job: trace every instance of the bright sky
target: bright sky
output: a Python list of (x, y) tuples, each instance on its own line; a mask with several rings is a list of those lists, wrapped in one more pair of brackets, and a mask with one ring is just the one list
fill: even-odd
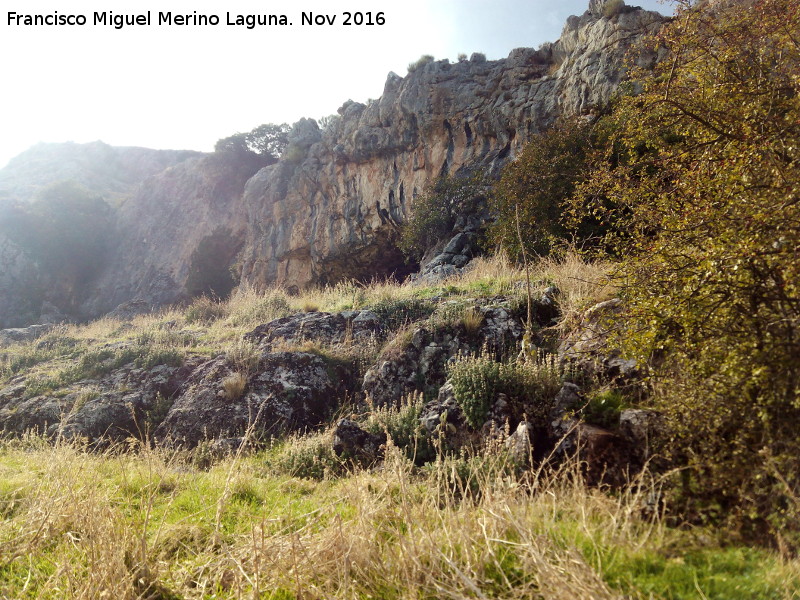
[[(455, 61), (459, 53), (484, 52), (490, 60), (506, 57), (511, 49), (556, 40), (568, 15), (585, 11), (589, 0), (263, 0), (195, 1), (177, 0), (5, 0), (0, 23), (0, 52), (4, 82), (0, 114), (0, 166), (36, 142), (86, 142), (100, 139), (110, 144), (182, 149), (211, 150), (217, 139), (268, 122), (293, 122), (304, 116), (316, 118), (333, 113), (348, 98), (360, 101), (379, 97), (389, 71), (405, 76), (408, 64), (425, 53)], [(86, 26), (9, 26), (10, 13), (52, 15), (86, 15)], [(285, 14), (293, 26), (250, 28), (226, 25), (226, 15)], [(151, 12), (151, 26), (133, 25), (117, 30), (111, 26), (93, 25), (94, 11), (139, 15)], [(159, 11), (219, 16), (218, 26), (157, 26)], [(384, 26), (342, 26), (345, 12), (384, 13)], [(302, 12), (337, 16), (334, 26), (301, 26)], [(667, 14), (670, 8), (656, 0), (628, 1)]]

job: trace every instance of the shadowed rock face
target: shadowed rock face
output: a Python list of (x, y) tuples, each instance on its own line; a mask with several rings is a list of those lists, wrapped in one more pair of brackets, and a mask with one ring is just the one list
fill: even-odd
[[(44, 185), (71, 178), (105, 199), (113, 208), (112, 247), (96, 275), (78, 292), (71, 290), (72, 306), (59, 301), (64, 294), (42, 275), (39, 265), (7, 239), (0, 239), (0, 308), (0, 328), (36, 323), (44, 301), (75, 318), (93, 318), (131, 301), (150, 308), (207, 293), (223, 295), (239, 282), (229, 276), (234, 263), (243, 282), (260, 289), (271, 284), (294, 286), (406, 274), (409, 269), (395, 244), (400, 225), (409, 217), (415, 197), (438, 175), (484, 169), (495, 172), (560, 114), (588, 114), (606, 103), (624, 75), (623, 58), (637, 39), (658, 29), (665, 19), (656, 13), (632, 9), (610, 18), (602, 17), (603, 1), (592, 0), (589, 11), (579, 17), (570, 17), (558, 42), (534, 49), (515, 49), (505, 60), (487, 61), (478, 56), (456, 64), (440, 61), (421, 66), (403, 78), (390, 73), (382, 97), (365, 105), (348, 100), (322, 131), (312, 119), (296, 123), (284, 159), (270, 166), (236, 164), (194, 153), (111, 147), (101, 143), (42, 145), (22, 155), (0, 171), (0, 212), (6, 200), (27, 201)], [(658, 57), (642, 55), (638, 62), (649, 65)]]
[[(366, 105), (348, 101), (323, 132), (304, 124), (308, 144), (299, 147), (289, 160), (263, 170), (249, 181), (243, 198), (247, 215), (247, 239), (243, 253), (242, 279), (258, 288), (273, 283), (302, 286), (310, 283), (385, 275), (404, 269), (394, 243), (399, 225), (408, 217), (414, 198), (438, 175), (479, 168), (495, 170), (515, 155), (522, 146), (562, 113), (586, 114), (607, 103), (623, 75), (623, 59), (633, 42), (658, 28), (664, 19), (656, 13), (634, 9), (610, 19), (597, 17), (600, 11), (570, 18), (559, 41), (536, 49), (515, 49), (506, 60), (491, 61), (476, 59), (453, 64), (443, 61), (426, 64), (403, 78), (390, 73), (381, 98)], [(654, 62), (655, 56), (640, 56), (640, 63)]]

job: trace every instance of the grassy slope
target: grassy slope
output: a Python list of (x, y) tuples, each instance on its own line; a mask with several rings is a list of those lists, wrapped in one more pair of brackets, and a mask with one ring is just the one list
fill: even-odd
[[(790, 598), (800, 596), (800, 563), (767, 552), (725, 543), (724, 533), (668, 528), (660, 517), (641, 510), (657, 492), (657, 484), (645, 481), (634, 491), (613, 496), (583, 487), (573, 468), (553, 478), (519, 473), (500, 451), (450, 458), (416, 469), (399, 449), (390, 448), (383, 469), (348, 473), (330, 452), (330, 431), (286, 441), (252, 456), (212, 460), (200, 450), (191, 455), (152, 450), (137, 441), (98, 455), (67, 444), (48, 445), (35, 437), (0, 443), (0, 598), (622, 598)], [(398, 311), (417, 298), (454, 298), (503, 293), (521, 296), (519, 272), (498, 260), (486, 261), (466, 277), (429, 288), (404, 285), (341, 285), (292, 298), (277, 290), (264, 295), (246, 291), (223, 305), (200, 300), (186, 310), (136, 318), (130, 327), (112, 320), (59, 328), (45, 339), (53, 342), (0, 349), (3, 381), (23, 373), (41, 381), (40, 392), (60, 394), (88, 374), (95, 374), (125, 360), (156, 361), (189, 354), (242, 353), (241, 334), (266, 321), (299, 310), (337, 310), (375, 306)], [(564, 292), (567, 316), (607, 292), (596, 287), (597, 270), (572, 259), (565, 264), (543, 264), (534, 275), (538, 285), (553, 282)], [(377, 429), (414, 418), (413, 401), (398, 411), (377, 411), (368, 418)], [(360, 349), (366, 362), (379, 349)]]
[[(723, 545), (711, 532), (671, 530), (658, 519), (643, 518), (640, 508), (645, 490), (614, 497), (584, 488), (567, 474), (547, 480), (506, 477), (501, 456), (467, 460), (451, 458), (417, 471), (399, 451), (390, 451), (385, 468), (317, 482), (294, 477), (280, 469), (276, 455), (294, 452), (292, 443), (246, 458), (229, 458), (204, 471), (179, 457), (156, 452), (89, 454), (70, 446), (49, 447), (32, 440), (3, 445), (0, 455), (0, 596), (11, 598), (466, 598), (650, 598), (791, 598), (800, 581), (800, 563), (783, 561), (766, 551)], [(467, 488), (474, 492), (467, 496), (452, 493)]]

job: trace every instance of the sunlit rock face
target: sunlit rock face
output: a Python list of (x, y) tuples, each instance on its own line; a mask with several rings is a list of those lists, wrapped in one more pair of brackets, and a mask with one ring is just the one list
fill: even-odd
[[(274, 283), (290, 286), (401, 273), (407, 268), (394, 244), (399, 227), (409, 216), (414, 198), (438, 175), (479, 168), (495, 170), (512, 158), (531, 137), (552, 123), (559, 114), (588, 114), (607, 103), (624, 75), (624, 55), (644, 35), (656, 31), (665, 20), (659, 14), (634, 8), (610, 18), (602, 18), (602, 3), (594, 3), (591, 11), (569, 20), (558, 42), (535, 49), (516, 49), (505, 60), (487, 61), (480, 55), (454, 65), (442, 60), (421, 66), (403, 78), (391, 72), (380, 99), (365, 104), (346, 102), (324, 130), (315, 132), (308, 122), (303, 124), (305, 143), (296, 145), (285, 160), (258, 173), (247, 184), (243, 201), (247, 216), (247, 235), (242, 257), (242, 280), (259, 288)], [(637, 62), (648, 65), (657, 57), (641, 53)]]
[[(656, 13), (628, 8), (610, 18), (603, 16), (604, 3), (592, 1), (591, 10), (568, 20), (559, 41), (537, 49), (515, 49), (505, 60), (487, 61), (481, 54), (451, 65), (446, 60), (421, 65), (405, 77), (389, 74), (382, 97), (365, 104), (347, 101), (322, 129), (312, 120), (300, 120), (291, 131), (289, 148), (279, 162), (270, 166), (226, 162), (217, 155), (111, 147), (101, 143), (42, 145), (16, 158), (0, 174), (0, 200), (29, 202), (43, 186), (72, 179), (103, 198), (112, 208), (108, 251), (96, 273), (78, 289), (61, 289), (57, 280), (48, 281), (34, 261), (10, 240), (0, 240), (0, 308), (0, 328), (36, 323), (46, 304), (76, 319), (96, 318), (120, 305), (152, 308), (204, 294), (224, 295), (240, 282), (260, 289), (269, 285), (299, 286), (408, 273), (409, 267), (396, 247), (399, 228), (410, 216), (414, 199), (439, 175), (481, 169), (495, 172), (560, 114), (590, 114), (607, 103), (624, 76), (624, 57), (640, 38), (659, 29), (665, 19)], [(638, 63), (648, 65), (657, 59), (654, 55), (639, 54)]]

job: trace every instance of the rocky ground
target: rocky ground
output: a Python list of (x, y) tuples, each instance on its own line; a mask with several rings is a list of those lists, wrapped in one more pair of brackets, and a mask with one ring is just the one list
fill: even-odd
[[(182, 311), (105, 319), (85, 327), (42, 325), (0, 331), (4, 380), (0, 392), (0, 427), (7, 436), (34, 431), (53, 439), (81, 439), (98, 448), (133, 437), (160, 445), (187, 447), (210, 445), (222, 451), (266, 443), (291, 433), (306, 433), (333, 426), (333, 448), (337, 454), (367, 466), (379, 463), (389, 432), (367, 432), (365, 422), (376, 407), (398, 408), (416, 398), (422, 400), (410, 443), (456, 452), (502, 442), (522, 464), (583, 452), (592, 480), (621, 483), (626, 473), (635, 472), (648, 457), (648, 441), (658, 423), (658, 415), (624, 405), (643, 389), (636, 364), (617, 357), (604, 342), (619, 300), (595, 303), (590, 295), (578, 300), (553, 282), (553, 276), (542, 272), (533, 288), (531, 326), (526, 325), (527, 299), (521, 273), (483, 258), (461, 273), (427, 286), (422, 281), (372, 287), (340, 286), (319, 292), (327, 311), (311, 296), (293, 298), (281, 292), (241, 296), (221, 305), (202, 298)], [(480, 274), (487, 269), (509, 269), (500, 278)], [(562, 328), (566, 305), (573, 321), (569, 329)], [(555, 272), (566, 267), (550, 263)], [(562, 285), (572, 285), (562, 273)]]

